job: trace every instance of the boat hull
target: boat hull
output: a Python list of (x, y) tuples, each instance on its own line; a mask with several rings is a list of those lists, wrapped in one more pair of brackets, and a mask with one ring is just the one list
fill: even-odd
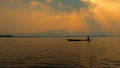
[(66, 39), (69, 41), (88, 41), (90, 40), (82, 39)]

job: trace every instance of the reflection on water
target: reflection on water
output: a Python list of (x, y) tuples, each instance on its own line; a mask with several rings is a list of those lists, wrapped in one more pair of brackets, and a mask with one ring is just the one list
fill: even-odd
[(0, 41), (0, 68), (120, 68), (120, 53), (120, 41), (119, 43), (120, 38), (93, 38), (92, 41), (88, 42), (86, 41), (70, 42), (68, 41), (64, 38), (27, 38), (1, 38)]

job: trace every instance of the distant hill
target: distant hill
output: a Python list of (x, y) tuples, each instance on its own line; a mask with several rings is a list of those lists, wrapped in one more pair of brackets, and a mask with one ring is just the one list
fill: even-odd
[(60, 30), (58, 31), (48, 31), (42, 32), (31, 34), (28, 35), (31, 36), (90, 36), (97, 37), (101, 37), (114, 36), (114, 35), (107, 33), (109, 34), (102, 33), (98, 32), (100, 33), (87, 33), (79, 32), (75, 32), (71, 33), (66, 31)]
[(58, 31), (47, 31), (35, 33), (29, 34), (1, 34), (0, 37), (72, 37), (70, 36), (75, 37), (83, 37), (84, 35), (84, 37), (88, 36), (95, 37), (119, 37), (119, 35), (116, 35), (109, 33), (95, 32), (90, 33), (89, 31), (88, 33), (77, 31), (79, 32), (71, 32), (60, 30), (56, 30)]
[(70, 33), (66, 31), (44, 31), (46, 32), (42, 32), (31, 34), (31, 36), (66, 36), (70, 35)]

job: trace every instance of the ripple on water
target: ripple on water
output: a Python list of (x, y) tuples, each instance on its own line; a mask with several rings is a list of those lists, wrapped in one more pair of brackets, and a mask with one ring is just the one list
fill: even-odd
[(110, 66), (115, 66), (112, 68), (120, 68), (120, 60), (110, 59), (107, 59), (103, 60), (107, 63), (104, 64), (108, 64)]

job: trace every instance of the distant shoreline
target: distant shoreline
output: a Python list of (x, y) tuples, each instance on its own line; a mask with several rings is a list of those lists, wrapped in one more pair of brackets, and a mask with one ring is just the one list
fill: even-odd
[(0, 35), (0, 37), (14, 37), (16, 36), (10, 35)]
[[(87, 36), (11, 36), (13, 35), (8, 36), (4, 35), (6, 36), (1, 36), (0, 34), (0, 38), (71, 38), (69, 37), (76, 38), (86, 38)], [(89, 36), (90, 37), (94, 37), (92, 38), (97, 37), (120, 37), (120, 36)]]
[(32, 38), (36, 38), (47, 37), (51, 37), (49, 38), (54, 37), (59, 37), (57, 38), (64, 37), (77, 37), (75, 38), (79, 37), (77, 38), (82, 37), (83, 38), (84, 37), (88, 37), (86, 36), (93, 37), (120, 37), (120, 36), (115, 35), (117, 36), (114, 35), (93, 35), (95, 34), (91, 35), (22, 35), (8, 34), (0, 34), (0, 38), (7, 38), (5, 37), (9, 38), (7, 37), (14, 38), (18, 38), (16, 37), (21, 38), (25, 38), (23, 37)]

